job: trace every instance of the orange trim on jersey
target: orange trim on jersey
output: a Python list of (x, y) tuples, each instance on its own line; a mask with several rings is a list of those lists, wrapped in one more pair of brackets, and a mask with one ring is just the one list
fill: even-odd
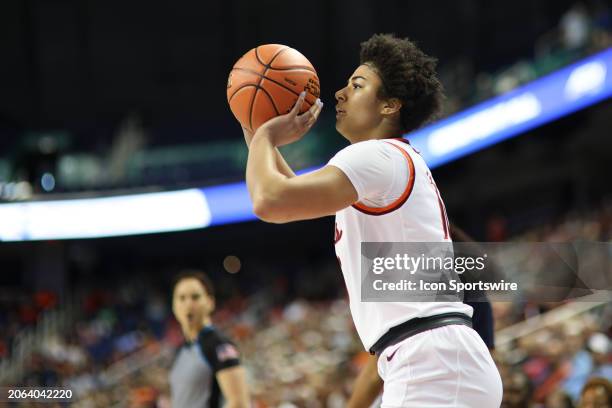
[(415, 168), (412, 159), (408, 153), (403, 149), (391, 142), (386, 142), (398, 149), (403, 154), (407, 161), (409, 169), (409, 179), (406, 187), (401, 196), (396, 200), (390, 204), (384, 207), (369, 207), (363, 204), (357, 202), (352, 205), (352, 207), (361, 212), (369, 215), (373, 215), (377, 216), (389, 213), (401, 207), (408, 199), (413, 189), (415, 181)]
[(402, 137), (397, 137), (399, 138), (392, 138), (392, 140), (394, 140), (405, 143), (406, 144), (411, 145), (409, 141), (409, 140), (406, 139)]
[(409, 140), (402, 137), (398, 137), (400, 138), (394, 138), (392, 139), (401, 142), (402, 142), (411, 146), (412, 150), (416, 152), (417, 154), (421, 155), (420, 151), (413, 146), (411, 144)]

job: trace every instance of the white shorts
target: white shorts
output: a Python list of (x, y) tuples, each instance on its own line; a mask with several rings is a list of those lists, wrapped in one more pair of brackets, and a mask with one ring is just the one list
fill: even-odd
[(417, 408), (499, 408), (502, 398), (502, 382), (498, 371), (485, 344), (474, 330), (464, 325), (449, 325), (420, 333), (385, 349), (378, 358), (378, 372), (384, 383), (384, 388), (381, 408), (409, 407)]

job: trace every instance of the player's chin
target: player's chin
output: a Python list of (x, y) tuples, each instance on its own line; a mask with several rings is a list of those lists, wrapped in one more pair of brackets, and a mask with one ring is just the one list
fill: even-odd
[(346, 128), (344, 125), (342, 120), (337, 120), (336, 123), (335, 127), (338, 132), (339, 133), (346, 139), (350, 141), (349, 137), (347, 135)]
[(336, 118), (336, 122), (335, 127), (338, 132), (342, 134), (344, 128), (343, 124), (343, 120), (342, 116), (337, 116)]

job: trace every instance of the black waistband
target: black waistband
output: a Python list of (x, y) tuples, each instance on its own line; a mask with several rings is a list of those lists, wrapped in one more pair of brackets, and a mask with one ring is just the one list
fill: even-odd
[(383, 350), (392, 345), (396, 344), (405, 339), (425, 331), (444, 326), (460, 324), (472, 327), (472, 322), (470, 317), (462, 313), (452, 312), (427, 317), (411, 319), (388, 330), (369, 350), (371, 354), (379, 355)]

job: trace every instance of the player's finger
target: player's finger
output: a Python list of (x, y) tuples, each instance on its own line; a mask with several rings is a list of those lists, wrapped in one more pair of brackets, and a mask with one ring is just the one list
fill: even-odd
[(317, 98), (317, 101), (313, 104), (309, 110), (302, 115), (303, 123), (302, 121), (303, 126), (307, 127), (311, 127), (316, 121), (322, 109), (323, 104), (321, 100)]
[(301, 115), (297, 118), (299, 125), (303, 127), (307, 127), (313, 123), (316, 119), (316, 117), (314, 111), (316, 108), (316, 104), (312, 104), (314, 105), (307, 111)]
[(297, 116), (299, 113), (304, 102), (306, 94), (306, 91), (302, 91), (299, 96), (298, 99), (292, 109), (290, 113), (293, 116)]
[(315, 103), (316, 108), (314, 113), (315, 115), (315, 120), (318, 119), (323, 107), (323, 102), (319, 99), (317, 99)]
[(322, 110), (323, 104), (323, 102), (319, 99), (317, 99), (314, 105), (310, 108), (311, 113), (311, 117), (312, 123), (316, 122)]

